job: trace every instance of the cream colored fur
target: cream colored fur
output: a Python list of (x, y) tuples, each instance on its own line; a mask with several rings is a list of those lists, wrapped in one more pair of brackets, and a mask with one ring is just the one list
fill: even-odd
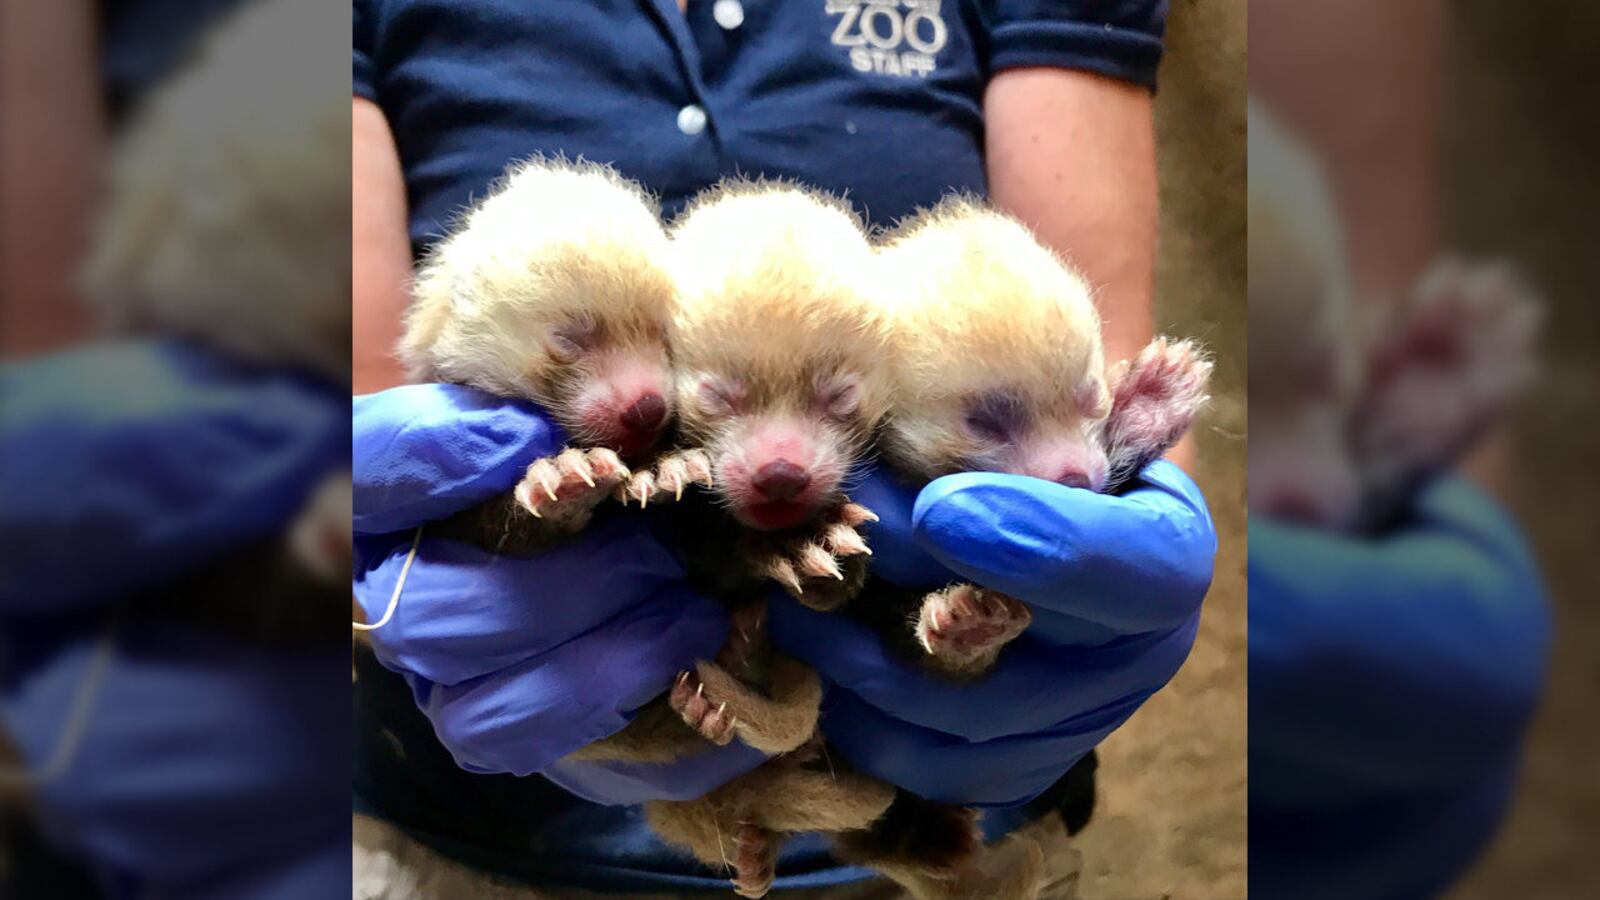
[(349, 381), (350, 323), (350, 192), (348, 95), (334, 88), (337, 71), (315, 64), (320, 55), (305, 48), (304, 24), (318, 15), (319, 0), (265, 0), (247, 5), (203, 40), (193, 61), (151, 94), (112, 153), (108, 190), (84, 274), (85, 285), (108, 331), (186, 335), (249, 360), (309, 367), (343, 383)]
[(890, 288), (883, 293), (893, 321), (891, 363), (896, 408), (888, 426), (890, 451), (898, 450), (918, 468), (932, 457), (959, 461), (971, 453), (962, 436), (960, 396), (997, 388), (1017, 391), (1035, 411), (1074, 423), (1083, 416), (1077, 400), (1081, 386), (1095, 393), (1097, 405), (1090, 417), (1103, 418), (1109, 411), (1099, 319), (1088, 283), (1019, 222), (973, 199), (954, 197), (902, 224), (878, 249), (879, 276)]
[(667, 260), (669, 247), (653, 200), (638, 186), (603, 165), (536, 158), (512, 170), (502, 184), (464, 217), (452, 235), (439, 245), (418, 276), (400, 354), (414, 379), (470, 384), (501, 396), (524, 396), (555, 407), (551, 393), (559, 366), (551, 359), (547, 342), (551, 329), (583, 322), (604, 328), (613, 347), (660, 346), (675, 292)]
[(766, 408), (804, 411), (818, 377), (843, 370), (860, 376), (861, 419), (870, 426), (888, 409), (888, 384), (879, 366), (887, 335), (881, 305), (871, 299), (876, 291), (871, 248), (859, 219), (841, 201), (820, 193), (778, 182), (732, 181), (704, 193), (677, 221), (672, 231), (680, 291), (671, 337), (679, 383), (680, 415), (690, 432), (704, 434), (708, 429), (694, 399), (699, 379), (708, 372), (738, 378), (766, 396), (751, 398)]

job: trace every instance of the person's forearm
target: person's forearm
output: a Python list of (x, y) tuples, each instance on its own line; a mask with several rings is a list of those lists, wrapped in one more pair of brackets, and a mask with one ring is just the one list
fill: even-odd
[(1041, 68), (1005, 71), (992, 78), (985, 97), (989, 189), (994, 202), (1029, 225), (1041, 239), (1068, 259), (1093, 284), (1102, 317), (1108, 362), (1133, 356), (1153, 334), (1154, 267), (1157, 229), (1157, 191), (1151, 96), (1146, 89), (1083, 73)]
[[(1344, 226), (1343, 233), (1356, 300), (1367, 303), (1397, 303), (1440, 253), (1441, 126), (1447, 10), (1442, 0), (1395, 3), (1384, 0), (1354, 0), (1333, 4), (1306, 4), (1285, 0), (1259, 0), (1251, 6), (1250, 31), (1255, 52), (1250, 69), (1250, 90), (1319, 157)], [(1507, 492), (1510, 468), (1506, 434), (1496, 432), (1475, 450), (1462, 468), (1474, 480), (1500, 496)]]
[(0, 349), (7, 355), (26, 355), (51, 350), (88, 332), (90, 316), (77, 285), (99, 182), (104, 127), (95, 48), (94, 5), (82, 2), (37, 3), (30, 0), (0, 0)]
[(355, 98), (352, 113), (352, 304), (353, 324), (352, 377), (354, 394), (368, 393), (404, 383), (405, 374), (394, 352), (408, 304), (412, 263), (408, 236), (405, 185), (394, 139), (382, 111), (367, 99)]
[(1346, 0), (1340, 3), (1305, 4), (1288, 0), (1253, 2), (1250, 13), (1251, 58), (1249, 90), (1319, 156), (1344, 224), (1344, 235), (1357, 299), (1390, 303), (1410, 287), (1439, 250), (1439, 174), (1445, 16), (1444, 0)]
[[(992, 78), (985, 95), (987, 171), (992, 201), (1030, 226), (1040, 238), (1075, 266), (1095, 288), (1108, 364), (1134, 356), (1154, 334), (1153, 300), (1158, 208), (1152, 96), (1145, 88), (1080, 72), (1041, 68), (1004, 71)], [(1182, 467), (1192, 467), (1192, 442), (1188, 438), (1168, 455)]]

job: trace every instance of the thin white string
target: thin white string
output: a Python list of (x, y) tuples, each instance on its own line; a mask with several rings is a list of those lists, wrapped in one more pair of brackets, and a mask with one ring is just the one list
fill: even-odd
[(122, 614), (120, 610), (112, 615), (99, 636), (87, 670), (77, 686), (67, 720), (47, 763), (38, 771), (30, 772), (26, 767), (0, 768), (0, 788), (35, 788), (53, 781), (66, 773), (76, 756), (116, 646), (116, 639), (120, 629)]
[(389, 622), (397, 608), (399, 599), (410, 569), (416, 556), (424, 528), (420, 525), (416, 530), (410, 549), (404, 562), (396, 584), (385, 612), (379, 621), (370, 625), (364, 623), (352, 622), (352, 629), (358, 631), (370, 631), (378, 629)]

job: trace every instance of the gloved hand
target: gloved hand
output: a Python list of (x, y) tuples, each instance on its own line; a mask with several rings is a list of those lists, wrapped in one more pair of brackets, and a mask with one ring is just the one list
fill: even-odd
[(340, 846), (348, 866), (348, 769), (328, 762), (350, 758), (349, 697), (329, 688), (347, 678), (348, 658), (340, 645), (290, 652), (174, 623), (142, 620), (125, 610), (120, 617), (108, 614), (8, 621), (1, 630), (0, 720), (32, 777), (26, 791), (46, 833), (103, 876), (128, 887), (127, 896), (222, 896), (270, 900), (326, 895), (349, 879), (348, 869), (307, 871), (283, 887), (276, 885), (299, 859), (319, 857)]
[[(619, 803), (697, 796), (763, 761), (762, 755), (736, 743), (672, 765), (559, 763), (560, 757), (623, 728), (637, 709), (666, 690), (679, 672), (717, 653), (729, 630), (726, 609), (688, 589), (681, 565), (654, 535), (645, 516), (619, 508), (602, 510), (586, 530), (570, 542), (532, 559), (509, 559), (423, 533), (391, 621), (370, 633), (379, 661), (405, 677), (441, 739), (461, 767), (476, 772), (544, 773), (571, 791), (596, 802)], [(382, 619), (417, 527), (511, 490), (530, 462), (558, 451), (564, 439), (552, 422), (530, 404), (501, 400), (459, 385), (415, 385), (359, 397), (354, 400), (354, 511), (357, 559), (354, 592), (370, 623)]]
[(1251, 895), (1272, 898), (1430, 896), (1442, 889), (1472, 861), (1503, 816), (1525, 728), (1541, 693), (1550, 624), (1539, 573), (1515, 525), (1490, 499), (1460, 480), (1445, 480), (1423, 492), (1406, 522), (1375, 539), (1350, 539), (1257, 518), (1250, 523), (1249, 585)]
[(108, 596), (161, 583), (247, 541), (284, 530), (319, 481), (346, 460), (348, 431), (341, 392), (305, 379), (236, 366), (195, 347), (169, 341), (102, 342), (0, 369), (0, 545), (7, 549), (0, 589), (0, 614), (57, 613), (102, 603)]
[(226, 896), (257, 898), (307, 896), (312, 884), (330, 890), (329, 868), (297, 868), (296, 894), (266, 887), (292, 858), (325, 857), (348, 840), (348, 805), (328, 802), (345, 788), (325, 760), (348, 755), (348, 702), (325, 689), (347, 666), (340, 646), (285, 652), (242, 643), (216, 632), (141, 618), (139, 608), (106, 609), (131, 593), (152, 590), (250, 541), (283, 533), (319, 482), (346, 463), (349, 434), (342, 389), (299, 376), (235, 364), (195, 346), (165, 340), (103, 341), (4, 367), (0, 376), (0, 542), (7, 547), (0, 593), (0, 722), (23, 767), (0, 774), (0, 794), (20, 787), (49, 834), (69, 853), (133, 895), (203, 896), (211, 886), (227, 886)]
[(1187, 656), (1195, 635), (1201, 599), (1209, 586), (1217, 537), (1195, 483), (1164, 460), (1146, 469), (1135, 487), (1119, 497), (1103, 495), (1019, 476), (970, 472), (938, 479), (918, 492), (881, 473), (871, 473), (852, 496), (882, 517), (867, 532), (875, 573), (899, 585), (932, 589), (963, 580), (1004, 592), (1030, 605), (1033, 625), (1003, 652), (997, 665), (981, 679), (962, 685), (929, 673), (892, 652), (876, 635), (844, 613), (816, 613), (782, 597), (770, 608), (774, 641), (818, 669), (829, 683), (821, 727), (853, 766), (932, 800), (991, 808), (1021, 804), (1043, 791), (1169, 680)]

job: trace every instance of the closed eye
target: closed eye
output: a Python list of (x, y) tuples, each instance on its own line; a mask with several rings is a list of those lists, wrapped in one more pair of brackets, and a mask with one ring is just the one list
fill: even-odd
[(706, 375), (701, 377), (697, 387), (697, 394), (700, 408), (705, 415), (715, 418), (735, 416), (743, 412), (746, 392), (742, 382)]
[(964, 424), (973, 437), (986, 442), (1006, 442), (1028, 422), (1028, 411), (1025, 403), (1015, 394), (1009, 391), (997, 390), (974, 395), (966, 402)]
[(603, 337), (598, 321), (586, 316), (580, 316), (552, 327), (547, 336), (546, 343), (553, 357), (560, 361), (571, 362), (581, 355), (594, 350), (601, 342)]

